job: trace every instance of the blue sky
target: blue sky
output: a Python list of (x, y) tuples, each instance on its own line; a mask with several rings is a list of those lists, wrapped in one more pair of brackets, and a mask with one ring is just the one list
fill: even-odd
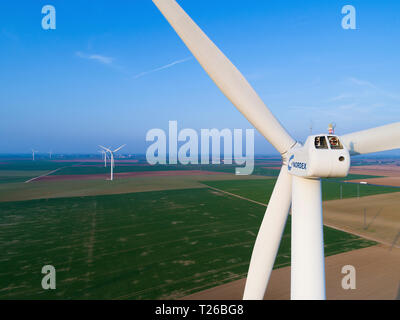
[[(0, 1), (0, 152), (28, 152), (33, 147), (42, 152), (96, 152), (98, 144), (115, 146), (126, 143), (126, 152), (144, 153), (148, 144), (145, 140), (146, 132), (153, 128), (167, 128), (169, 120), (177, 120), (179, 128), (250, 128), (252, 127), (221, 93), (195, 60), (155, 6), (151, 0), (113, 1), (64, 0), (32, 1)], [(271, 110), (296, 139), (303, 140), (309, 134), (311, 122), (314, 132), (325, 132), (329, 122), (336, 122), (338, 135), (400, 120), (400, 41), (400, 1), (350, 1), (182, 0), (179, 3), (242, 72)], [(341, 8), (346, 4), (352, 4), (357, 10), (357, 30), (344, 30), (341, 26)], [(50, 3), (56, 8), (57, 30), (42, 30), (41, 25), (41, 7)], [(274, 153), (273, 149), (261, 136), (256, 135), (256, 153)]]

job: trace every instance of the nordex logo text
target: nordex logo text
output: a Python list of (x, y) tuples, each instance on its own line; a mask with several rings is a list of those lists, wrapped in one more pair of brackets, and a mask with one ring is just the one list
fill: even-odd
[[(168, 164), (175, 164), (179, 163), (184, 165), (191, 164), (198, 164), (200, 159), (201, 164), (210, 164), (210, 149), (211, 151), (211, 164), (220, 164), (223, 157), (223, 164), (235, 164), (242, 167), (236, 169), (236, 175), (248, 175), (252, 174), (254, 167), (254, 129), (246, 129), (245, 138), (245, 155), (243, 155), (243, 129), (237, 129), (232, 130), (228, 129), (200, 129), (200, 151), (199, 148), (199, 137), (197, 132), (193, 129), (183, 129), (178, 132), (178, 126), (177, 121), (169, 121), (168, 140)], [(165, 131), (161, 129), (152, 129), (147, 132), (146, 141), (155, 142), (147, 148), (146, 157), (148, 163), (152, 165), (159, 164), (167, 164), (167, 135)], [(221, 143), (223, 140), (223, 155), (221, 158)]]
[(296, 168), (300, 169), (305, 170), (307, 169), (307, 164), (303, 162), (297, 162), (293, 161), (294, 159), (294, 155), (292, 155), (289, 159), (288, 166), (288, 168), (289, 172), (292, 168)]

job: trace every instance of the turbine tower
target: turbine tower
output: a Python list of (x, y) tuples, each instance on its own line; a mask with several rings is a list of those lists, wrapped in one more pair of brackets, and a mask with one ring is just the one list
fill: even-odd
[(350, 156), (400, 148), (400, 122), (387, 125), (368, 130), (352, 133), (339, 137), (333, 134), (310, 135), (304, 145), (293, 139), (265, 105), (251, 86), (238, 70), (203, 32), (174, 0), (152, 0), (217, 86), (232, 103), (248, 120), (275, 148), (282, 156), (283, 164), (256, 239), (251, 259), (243, 299), (263, 299), (278, 249), (290, 207), (292, 207), (291, 286), (291, 299), (325, 299), (325, 278), (321, 187), (321, 177), (343, 177), (347, 175), (350, 167)]
[(110, 154), (111, 164), (110, 162), (111, 172), (110, 179), (112, 182), (113, 178), (113, 170), (115, 165), (114, 164), (114, 153), (120, 150), (127, 145), (125, 144), (112, 151), (110, 148), (106, 148), (106, 147), (99, 145), (105, 152), (109, 152)]
[(39, 151), (32, 149), (31, 148), (32, 154), (32, 161), (35, 161), (35, 153)]
[(104, 167), (108, 166), (107, 165), (107, 152), (106, 151), (102, 149), (103, 150), (99, 151), (104, 157)]

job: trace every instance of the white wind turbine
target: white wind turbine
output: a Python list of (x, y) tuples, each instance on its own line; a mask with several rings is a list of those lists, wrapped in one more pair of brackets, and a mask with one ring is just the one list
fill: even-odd
[(113, 170), (115, 165), (114, 164), (114, 153), (120, 150), (127, 145), (125, 144), (112, 151), (110, 148), (107, 148), (103, 146), (99, 145), (103, 150), (110, 153), (111, 163), (110, 162), (111, 172), (110, 179), (112, 182), (113, 178)]
[(34, 162), (35, 158), (35, 153), (39, 151), (32, 149), (31, 148), (32, 154), (32, 159)]
[(291, 299), (325, 299), (325, 279), (321, 187), (321, 177), (343, 177), (347, 175), (350, 165), (350, 156), (400, 148), (400, 122), (349, 134), (340, 137), (333, 135), (310, 135), (304, 145), (293, 139), (265, 105), (244, 77), (174, 0), (152, 0), (211, 78), (224, 94), (248, 120), (282, 155), (283, 164), (272, 194), (253, 249), (243, 299), (263, 299), (278, 249), (290, 207), (292, 207), (291, 286)]
[(99, 151), (104, 157), (104, 167), (108, 166), (107, 165), (107, 152), (106, 151), (102, 149), (103, 150)]

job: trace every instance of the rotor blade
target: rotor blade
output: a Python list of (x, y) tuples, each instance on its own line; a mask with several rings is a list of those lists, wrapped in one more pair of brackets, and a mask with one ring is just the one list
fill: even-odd
[(117, 152), (118, 151), (127, 145), (125, 144), (123, 145), (122, 145), (113, 151), (113, 152)]
[(108, 152), (112, 152), (111, 151), (110, 149), (105, 147), (101, 145), (98, 146), (100, 147), (106, 151)]
[(291, 148), (295, 142), (262, 101), (258, 95), (239, 71), (203, 32), (174, 0), (152, 0), (171, 25), (195, 57), (211, 78), (223, 93), (261, 134), (282, 154)]
[(349, 151), (351, 155), (357, 155), (396, 149), (400, 148), (400, 121), (392, 124), (382, 126), (366, 130), (356, 132), (344, 135), (340, 137), (342, 143), (346, 146)]
[(279, 247), (281, 239), (286, 222), (291, 203), (292, 194), (291, 189), (292, 181), (292, 177), (289, 173), (285, 164), (281, 170), (270, 199), (268, 205), (267, 209), (260, 228), (257, 237), (253, 250), (249, 268), (243, 299), (248, 300), (259, 300), (263, 299)]

